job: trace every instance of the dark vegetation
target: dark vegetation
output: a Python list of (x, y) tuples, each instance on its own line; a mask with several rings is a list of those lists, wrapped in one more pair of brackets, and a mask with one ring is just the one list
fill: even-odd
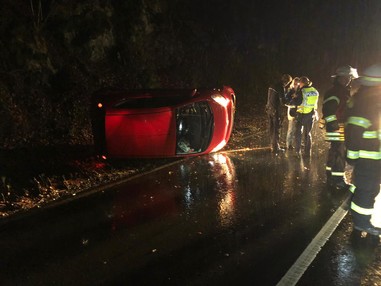
[[(295, 1), (194, 0), (142, 1), (4, 0), (0, 10), (0, 160), (1, 191), (4, 205), (10, 205), (13, 197), (37, 198), (45, 189), (81, 188), (81, 183), (75, 184), (76, 172), (92, 172), (90, 177), (102, 179), (108, 174), (98, 173), (113, 167), (88, 169), (89, 165), (101, 163), (91, 155), (93, 141), (89, 111), (91, 94), (100, 88), (110, 86), (128, 88), (174, 88), (229, 85), (237, 92), (239, 113), (257, 114), (266, 99), (266, 87), (280, 74), (286, 72), (292, 75), (308, 75), (322, 92), (335, 68), (341, 64), (350, 64), (361, 69), (374, 62), (381, 60), (380, 47), (381, 2), (349, 0), (335, 2), (311, 0)], [(70, 158), (72, 169), (64, 167), (59, 162), (62, 157)], [(60, 180), (51, 180), (59, 175)]]

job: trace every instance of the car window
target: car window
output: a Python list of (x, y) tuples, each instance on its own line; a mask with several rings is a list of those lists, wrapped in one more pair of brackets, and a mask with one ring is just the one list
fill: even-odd
[(209, 145), (213, 134), (213, 128), (214, 124), (213, 117), (210, 106), (207, 102), (196, 102), (180, 108), (176, 109), (176, 131), (177, 145), (176, 153), (178, 154), (199, 153), (205, 151)]

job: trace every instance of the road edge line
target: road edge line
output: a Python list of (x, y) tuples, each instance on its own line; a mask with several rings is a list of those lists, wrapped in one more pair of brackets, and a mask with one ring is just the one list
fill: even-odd
[(342, 220), (348, 212), (348, 203), (350, 199), (350, 194), (341, 205), (330, 218), (299, 257), (287, 272), (277, 284), (277, 286), (288, 286), (295, 285), (300, 279), (304, 273), (316, 257), (317, 255), (333, 233)]

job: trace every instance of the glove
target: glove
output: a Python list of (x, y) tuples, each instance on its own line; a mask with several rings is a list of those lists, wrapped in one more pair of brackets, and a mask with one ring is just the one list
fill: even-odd
[(347, 164), (345, 165), (344, 174), (344, 182), (348, 185), (354, 184), (353, 183), (353, 176), (354, 166), (349, 164)]

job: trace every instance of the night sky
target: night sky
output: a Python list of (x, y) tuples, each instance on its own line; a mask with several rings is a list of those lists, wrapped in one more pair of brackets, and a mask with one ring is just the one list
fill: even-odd
[(379, 30), (381, 26), (381, 1), (319, 1), (313, 0), (297, 1), (224, 1), (192, 1), (192, 7), (189, 14), (193, 17), (200, 19), (205, 28), (213, 31), (210, 35), (215, 37), (223, 45), (227, 41), (237, 53), (244, 55), (245, 63), (255, 66), (255, 62), (261, 62), (263, 57), (267, 57), (266, 65), (273, 65), (274, 70), (287, 71), (293, 74), (305, 74), (323, 79), (326, 72), (333, 72), (338, 65), (350, 64), (361, 69), (368, 65), (381, 60), (381, 34)]

